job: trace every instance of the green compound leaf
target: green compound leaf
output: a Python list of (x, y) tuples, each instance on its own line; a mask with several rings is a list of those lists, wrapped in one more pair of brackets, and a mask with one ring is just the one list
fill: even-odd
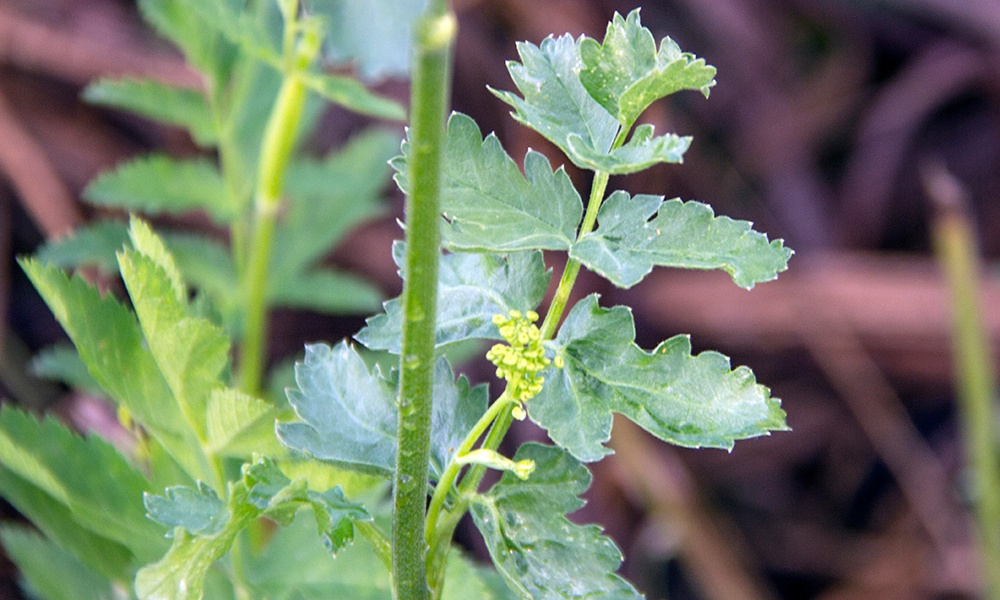
[[(551, 274), (545, 267), (541, 252), (533, 251), (502, 255), (459, 253), (442, 255), (439, 265), (439, 281), (436, 348), (471, 339), (501, 339), (492, 318), (498, 314), (507, 314), (513, 309), (524, 311), (536, 308), (543, 299)], [(399, 298), (384, 303), (385, 313), (367, 319), (367, 325), (354, 337), (370, 349), (385, 350), (398, 355), (401, 351), (401, 336), (403, 316), (401, 302)], [(394, 259), (402, 269), (404, 245), (398, 242), (394, 247)]]
[[(22, 481), (32, 485), (69, 510), (69, 517), (78, 525), (97, 535), (121, 544), (137, 556), (148, 560), (162, 550), (162, 530), (145, 519), (139, 500), (148, 485), (146, 478), (109, 444), (96, 436), (84, 438), (73, 433), (51, 418), (40, 421), (25, 413), (11, 408), (2, 408), (0, 412), (0, 463)], [(13, 490), (16, 497), (29, 498)]]
[[(296, 364), (296, 381), (299, 389), (288, 390), (288, 398), (301, 422), (279, 422), (277, 429), (279, 439), (290, 448), (350, 469), (386, 476), (392, 475), (395, 463), (398, 411), (396, 403), (398, 381), (396, 371), (384, 377), (378, 366), (371, 372), (356, 350), (343, 341), (334, 348), (321, 344), (307, 346), (304, 361)], [(472, 388), (464, 376), (456, 381), (447, 360), (440, 358), (435, 365), (433, 423), (431, 446), (431, 473), (438, 477), (449, 462), (455, 449), (486, 409), (487, 395), (486, 385)]]
[(205, 210), (218, 224), (229, 224), (236, 216), (236, 208), (227, 204), (227, 193), (219, 171), (212, 162), (202, 159), (180, 160), (161, 154), (155, 154), (128, 161), (114, 170), (103, 173), (90, 183), (84, 192), (85, 199), (94, 204), (153, 214), (178, 214), (196, 210)]
[(21, 266), (69, 336), (94, 379), (120, 406), (126, 408), (192, 477), (206, 479), (210, 473), (197, 448), (197, 442), (145, 342), (137, 321), (129, 310), (110, 295), (102, 297), (99, 292), (77, 276), (70, 278), (56, 267), (44, 266), (32, 259), (20, 260)]
[(626, 192), (616, 191), (603, 204), (598, 215), (599, 229), (586, 235), (571, 248), (570, 255), (620, 287), (627, 288), (637, 284), (656, 266), (662, 266), (692, 269), (721, 269), (730, 274), (737, 285), (750, 290), (756, 283), (773, 280), (786, 268), (793, 251), (783, 246), (783, 240), (768, 241), (767, 236), (754, 230), (750, 222), (715, 216), (711, 206), (696, 202), (683, 202), (678, 199), (663, 201), (662, 197), (640, 195), (630, 198)]
[(269, 459), (265, 457), (242, 467), (242, 480), (229, 486), (229, 500), (224, 503), (210, 487), (200, 483), (198, 488), (176, 487), (167, 490), (167, 497), (147, 495), (146, 505), (152, 519), (173, 527), (174, 542), (165, 556), (158, 562), (141, 569), (136, 578), (136, 591), (141, 599), (195, 600), (202, 597), (205, 578), (211, 565), (227, 553), (238, 533), (262, 514), (286, 525), (292, 522), (299, 508), (308, 507), (313, 510), (319, 532), (329, 552), (335, 553), (353, 541), (353, 522), (370, 521), (371, 517), (361, 505), (347, 501), (339, 487), (320, 493), (309, 489), (304, 479), (292, 481)]
[(580, 41), (580, 52), (584, 69), (579, 73), (582, 84), (594, 98), (626, 128), (630, 128), (646, 108), (658, 99), (682, 90), (699, 90), (707, 97), (710, 89), (715, 83), (716, 69), (692, 54), (682, 52), (677, 44), (669, 38), (663, 38), (658, 52), (651, 32), (641, 25), (639, 10), (635, 9), (625, 18), (616, 13), (606, 32), (603, 44), (587, 37)]
[(563, 516), (580, 508), (585, 503), (578, 497), (590, 486), (591, 476), (584, 466), (560, 449), (529, 443), (519, 449), (513, 460), (534, 460), (536, 468), (527, 480), (522, 480), (510, 473), (505, 473), (499, 482), (485, 494), (474, 496), (471, 509), (475, 524), (483, 536), (494, 563), (509, 587), (525, 600), (555, 599), (604, 598), (626, 599), (642, 597), (630, 584), (614, 573), (622, 561), (621, 553), (611, 540), (601, 535), (601, 529), (595, 525), (580, 526)]
[(115, 598), (110, 580), (96, 573), (67, 551), (26, 527), (15, 525), (4, 525), (0, 530), (0, 536), (5, 552), (17, 566), (23, 582), (34, 597), (50, 600), (77, 600), (81, 598), (96, 600), (111, 600)]
[(139, 0), (138, 5), (144, 19), (162, 35), (178, 46), (191, 64), (216, 81), (222, 81), (235, 58), (235, 48), (218, 34), (214, 25), (202, 18), (194, 8), (203, 3), (201, 0)]
[(766, 435), (771, 431), (786, 430), (785, 415), (778, 400), (771, 397), (767, 388), (757, 384), (751, 371), (745, 367), (731, 368), (728, 358), (714, 351), (691, 356), (690, 338), (681, 334), (663, 342), (650, 353), (634, 344), (635, 331), (631, 311), (623, 306), (606, 309), (599, 306), (596, 295), (591, 295), (579, 302), (568, 315), (551, 347), (565, 363), (562, 369), (551, 366), (543, 373), (545, 384), (541, 393), (526, 404), (531, 419), (547, 430), (552, 440), (584, 462), (599, 460), (610, 451), (601, 444), (610, 438), (613, 412), (623, 414), (662, 440), (686, 447), (709, 447), (731, 449), (735, 440)]
[(83, 93), (83, 98), (87, 101), (95, 104), (125, 109), (155, 120), (182, 127), (188, 130), (196, 142), (202, 146), (209, 146), (217, 143), (218, 135), (215, 123), (205, 101), (203, 94), (198, 90), (176, 87), (149, 80), (124, 79), (120, 80), (101, 80), (88, 86)]
[(513, 118), (536, 130), (563, 150), (576, 163), (576, 153), (571, 150), (569, 143), (571, 135), (579, 138), (578, 147), (585, 147), (597, 155), (607, 155), (621, 126), (615, 117), (591, 97), (580, 81), (579, 76), (583, 66), (577, 41), (567, 34), (556, 38), (545, 38), (538, 47), (527, 42), (518, 43), (517, 49), (522, 62), (508, 61), (507, 66), (514, 83), (524, 98), (509, 92), (492, 90), (499, 98), (514, 107)]
[[(525, 176), (501, 146), (495, 135), (491, 134), (484, 139), (476, 123), (466, 115), (454, 113), (449, 120), (446, 142), (441, 198), (441, 206), (446, 220), (441, 229), (445, 247), (450, 249), (501, 252), (535, 249), (565, 250), (572, 243), (582, 216), (582, 201), (565, 171), (561, 168), (553, 172), (547, 159), (537, 152), (529, 151), (525, 159)], [(410, 142), (403, 143), (403, 155), (391, 163), (397, 171), (396, 181), (404, 192), (409, 192), (409, 167)]]

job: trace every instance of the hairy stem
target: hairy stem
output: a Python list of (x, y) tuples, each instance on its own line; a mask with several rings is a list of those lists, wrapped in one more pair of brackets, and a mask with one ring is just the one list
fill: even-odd
[(425, 600), (429, 593), (425, 561), (426, 549), (424, 533), (430, 447), (438, 269), (440, 250), (440, 190), (446, 114), (450, 92), (451, 51), (458, 24), (446, 1), (434, 0), (428, 4), (415, 29), (411, 114), (411, 167), (413, 175), (411, 192), (406, 201), (406, 277), (402, 298), (404, 317), (401, 360), (400, 389), (392, 537), (393, 592), (396, 600)]

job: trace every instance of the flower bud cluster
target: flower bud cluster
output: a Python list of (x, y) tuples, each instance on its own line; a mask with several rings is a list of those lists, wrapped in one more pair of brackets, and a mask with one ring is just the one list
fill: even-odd
[(507, 393), (518, 402), (524, 402), (538, 394), (542, 388), (545, 378), (538, 375), (551, 361), (545, 357), (539, 329), (535, 324), (539, 317), (535, 311), (528, 311), (525, 315), (517, 310), (511, 310), (507, 316), (497, 315), (493, 317), (493, 323), (497, 325), (501, 335), (508, 344), (496, 344), (488, 352), (486, 356), (497, 368), (496, 375), (508, 382)]

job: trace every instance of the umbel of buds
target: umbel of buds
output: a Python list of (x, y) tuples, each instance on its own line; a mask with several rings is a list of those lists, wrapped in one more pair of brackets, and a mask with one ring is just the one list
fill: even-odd
[[(506, 315), (495, 315), (492, 320), (497, 326), (501, 335), (508, 344), (498, 343), (489, 350), (486, 356), (497, 368), (496, 375), (508, 382), (506, 393), (520, 404), (532, 398), (541, 391), (545, 379), (538, 374), (550, 364), (541, 341), (540, 330), (535, 324), (539, 317), (535, 311), (528, 311), (524, 314), (517, 310), (512, 310)], [(523, 415), (523, 408), (518, 406), (520, 414)]]

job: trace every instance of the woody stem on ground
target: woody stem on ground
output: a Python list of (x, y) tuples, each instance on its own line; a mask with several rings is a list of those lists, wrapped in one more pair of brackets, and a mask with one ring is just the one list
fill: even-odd
[[(240, 355), (240, 385), (247, 394), (256, 394), (260, 391), (265, 365), (265, 344), (268, 325), (267, 278), (276, 220), (280, 210), (286, 170), (294, 148), (307, 94), (302, 75), (317, 55), (320, 43), (318, 32), (314, 29), (304, 29), (296, 47), (286, 50), (286, 61), (283, 81), (266, 125), (261, 147), (249, 249), (242, 281), (244, 308), (244, 335)], [(286, 38), (290, 36), (298, 24), (294, 17), (294, 5), (286, 14)]]
[(426, 549), (424, 533), (430, 445), (440, 230), (440, 191), (446, 115), (449, 101), (451, 76), (451, 51), (457, 31), (457, 21), (446, 0), (430, 0), (415, 26), (410, 125), (412, 183), (405, 210), (406, 232), (405, 279), (402, 301), (404, 316), (401, 359), (399, 409), (392, 534), (393, 591), (396, 600), (425, 600), (429, 594), (425, 561)]

